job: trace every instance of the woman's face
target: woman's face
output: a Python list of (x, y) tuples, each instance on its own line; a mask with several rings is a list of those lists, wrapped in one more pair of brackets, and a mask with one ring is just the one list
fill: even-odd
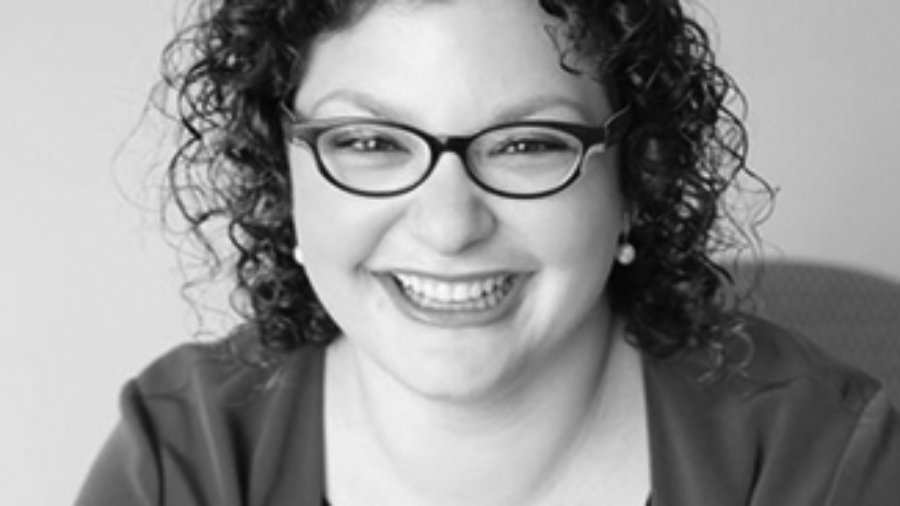
[[(517, 200), (486, 193), (470, 180), (456, 154), (443, 153), (429, 179), (409, 193), (387, 198), (365, 198), (335, 188), (320, 175), (307, 146), (289, 145), (299, 243), (312, 284), (364, 367), (386, 374), (419, 393), (436, 398), (476, 399), (521, 387), (558, 367), (569, 367), (586, 350), (599, 350), (608, 332), (609, 310), (604, 291), (625, 217), (613, 152), (597, 153), (586, 158), (584, 175), (565, 190), (544, 198)], [(458, 0), (446, 2), (381, 1), (353, 27), (324, 37), (313, 47), (310, 64), (295, 101), (296, 110), (306, 118), (319, 119), (349, 116), (386, 119), (408, 124), (437, 135), (467, 135), (501, 122), (541, 119), (600, 126), (612, 113), (603, 87), (591, 78), (564, 71), (547, 28), (556, 23), (531, 0)]]

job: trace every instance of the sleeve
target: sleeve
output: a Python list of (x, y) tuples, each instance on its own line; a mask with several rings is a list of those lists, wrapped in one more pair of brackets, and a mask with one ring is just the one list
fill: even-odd
[(897, 499), (900, 495), (900, 418), (882, 389), (873, 397), (861, 414), (845, 449), (837, 469), (828, 500), (826, 504), (830, 506), (888, 506), (897, 504)]
[(121, 419), (99, 454), (76, 501), (75, 506), (143, 506), (160, 505), (159, 492), (159, 460), (154, 449), (152, 432), (145, 419), (135, 384), (130, 382), (123, 390), (121, 397)]

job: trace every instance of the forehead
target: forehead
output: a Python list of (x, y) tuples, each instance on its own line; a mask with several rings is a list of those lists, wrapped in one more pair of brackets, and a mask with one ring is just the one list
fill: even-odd
[(425, 1), (391, 0), (373, 4), (354, 24), (321, 37), (311, 48), (306, 75), (300, 85), (295, 105), (301, 113), (332, 115), (331, 109), (347, 106), (328, 99), (335, 97), (364, 96), (385, 104), (399, 114), (417, 116), (420, 123), (452, 119), (464, 112), (476, 123), (498, 113), (496, 109), (521, 108), (518, 103), (538, 97), (557, 96), (563, 101), (578, 106), (589, 120), (599, 120), (608, 112), (603, 88), (585, 72), (579, 75), (561, 68), (560, 41), (551, 34), (563, 28), (560, 21), (542, 10), (535, 0), (457, 0)]

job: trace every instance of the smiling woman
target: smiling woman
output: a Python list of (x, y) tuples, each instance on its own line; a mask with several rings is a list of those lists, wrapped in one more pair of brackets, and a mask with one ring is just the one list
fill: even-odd
[(603, 2), (501, 0), (245, 1), (212, 3), (169, 47), (168, 89), (174, 92), (184, 140), (169, 167), (173, 200), (207, 246), (207, 226), (220, 216), (228, 220), (238, 287), (248, 323), (214, 345), (186, 345), (163, 357), (125, 388), (122, 422), (96, 463), (78, 504), (530, 505), (585, 504), (725, 505), (764, 504), (882, 504), (899, 491), (889, 473), (900, 464), (899, 420), (876, 382), (827, 360), (801, 340), (732, 307), (727, 275), (711, 258), (743, 237), (722, 199), (741, 179), (764, 184), (744, 167), (744, 127), (726, 105), (740, 93), (711, 55), (705, 33), (675, 1)]
[[(565, 143), (568, 161), (560, 168), (555, 157), (523, 163), (524, 154), (498, 156), (511, 143), (534, 145), (549, 135), (528, 131), (528, 121), (561, 121), (600, 127), (613, 112), (603, 87), (587, 72), (569, 72), (559, 67), (559, 54), (545, 31), (554, 20), (531, 2), (455, 2), (439, 5), (392, 3), (376, 5), (350, 29), (324, 38), (317, 46), (293, 104), (299, 115), (313, 121), (341, 117), (401, 121), (441, 134), (474, 133), (503, 124), (507, 126), (462, 149), (463, 157), (445, 153), (432, 156), (433, 169), (419, 185), (389, 199), (365, 198), (335, 188), (321, 176), (308, 149), (289, 150), (299, 248), (317, 295), (348, 337), (346, 349), (377, 365), (363, 370), (386, 373), (410, 388), (447, 396), (466, 395), (472, 401), (504, 391), (544, 384), (574, 364), (559, 360), (556, 367), (525, 367), (525, 363), (550, 363), (561, 350), (593, 363), (603, 356), (612, 319), (603, 290), (627, 219), (613, 151), (593, 150), (581, 161), (585, 148), (578, 141)], [(486, 175), (477, 179), (484, 184), (500, 165), (514, 165), (517, 179), (528, 179), (528, 186), (542, 184), (544, 171), (568, 173), (577, 165), (585, 165), (578, 184), (547, 196), (562, 185), (534, 187), (539, 198), (512, 198), (491, 194), (472, 182), (469, 172)], [(453, 292), (473, 282), (503, 288), (490, 293), (495, 303), (483, 309), (448, 305)], [(423, 297), (410, 297), (399, 280), (420, 286)], [(566, 133), (553, 127), (550, 134), (559, 139)], [(496, 188), (513, 194), (513, 187)]]

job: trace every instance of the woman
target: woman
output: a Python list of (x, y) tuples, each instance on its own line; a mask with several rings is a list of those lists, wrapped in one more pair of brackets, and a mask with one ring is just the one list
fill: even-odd
[(746, 176), (743, 127), (725, 104), (740, 93), (714, 61), (705, 34), (674, 1), (389, 0), (343, 1), (244, 0), (210, 4), (200, 20), (169, 47), (167, 83), (175, 93), (178, 117), (187, 135), (168, 172), (174, 200), (206, 245), (206, 229), (226, 219), (236, 258), (238, 294), (245, 296), (248, 323), (221, 343), (180, 347), (150, 367), (123, 390), (123, 419), (95, 465), (78, 504), (253, 505), (758, 505), (889, 504), (900, 492), (900, 424), (876, 382), (828, 361), (807, 345), (766, 323), (742, 315), (726, 303), (727, 276), (710, 258), (740, 236), (727, 233), (721, 198), (739, 176)]

